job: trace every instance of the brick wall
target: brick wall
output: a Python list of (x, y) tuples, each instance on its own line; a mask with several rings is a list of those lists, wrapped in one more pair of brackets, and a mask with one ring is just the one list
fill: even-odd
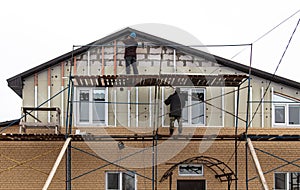
[[(142, 141), (136, 142), (124, 141), (125, 148), (121, 150), (117, 150), (116, 142), (108, 142), (102, 141), (89, 143), (81, 142), (72, 142), (72, 146), (76, 147), (72, 151), (72, 178), (77, 177), (96, 168), (103, 167), (97, 170), (72, 181), (72, 189), (105, 189), (105, 171), (125, 171), (125, 168), (135, 171), (141, 176), (137, 176), (137, 189), (152, 189), (152, 181), (146, 178), (152, 178), (152, 154), (151, 141)], [(41, 189), (44, 184), (64, 142), (26, 141), (2, 141), (0, 151), (1, 152), (0, 179), (1, 189)], [(231, 169), (235, 171), (234, 149), (234, 141), (188, 141), (172, 139), (165, 141), (159, 141), (158, 152), (158, 181), (163, 176), (165, 172), (175, 164), (196, 156), (206, 156), (215, 158), (227, 164)], [(261, 149), (289, 161), (298, 160), (300, 153), (299, 146), (300, 142), (291, 142), (285, 141), (277, 142), (253, 141), (254, 147)], [(269, 171), (279, 166), (279, 168), (265, 175), (270, 190), (273, 186), (274, 172), (279, 171), (291, 171), (295, 172), (300, 171), (298, 167), (291, 165), (280, 167), (286, 163), (281, 160), (256, 150), (263, 171)], [(177, 169), (173, 171), (172, 182), (172, 189), (176, 189), (176, 179), (206, 179), (207, 189), (227, 189), (227, 182), (221, 182), (214, 177), (215, 173), (205, 165), (203, 177), (186, 177), (178, 176)], [(238, 142), (238, 189), (245, 189), (246, 170), (245, 153), (245, 142)], [(63, 160), (51, 184), (49, 189), (65, 189), (65, 160)], [(261, 189), (261, 187), (251, 157), (249, 153), (248, 160), (249, 179), (255, 178), (249, 182), (249, 189)], [(169, 179), (162, 182), (158, 182), (158, 189), (169, 189)], [(113, 165), (104, 166), (108, 163), (102, 159), (110, 160), (108, 161), (112, 162), (119, 160), (116, 164), (120, 165), (124, 168), (117, 167)], [(76, 149), (84, 150), (95, 156), (91, 156)], [(139, 153), (133, 154), (143, 148), (147, 148)], [(231, 188), (234, 189), (236, 183), (232, 182)], [(103, 159), (97, 158), (96, 156), (100, 156)], [(293, 164), (300, 164), (298, 161)]]

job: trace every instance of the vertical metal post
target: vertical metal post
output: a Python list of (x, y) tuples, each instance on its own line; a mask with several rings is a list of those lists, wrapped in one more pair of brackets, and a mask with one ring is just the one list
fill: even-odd
[[(67, 190), (71, 190), (71, 148), (71, 142), (70, 142), (67, 149), (67, 157), (66, 155), (67, 163)], [(70, 109), (69, 126), (69, 133), (66, 135), (70, 136), (68, 135), (72, 134), (72, 128), (73, 112), (73, 99), (74, 89), (74, 85), (71, 77), (71, 92)]]
[[(73, 102), (73, 95), (74, 87), (72, 79), (72, 68), (74, 56), (73, 55), (74, 47), (73, 45), (71, 60), (69, 73), (69, 77), (68, 88), (69, 86), (68, 93), (68, 100), (66, 116), (66, 131), (65, 138), (67, 139), (72, 132), (72, 126)], [(66, 190), (71, 190), (71, 142), (70, 142), (67, 149), (66, 156)]]
[(71, 190), (71, 142), (70, 142), (67, 149), (66, 158), (66, 188), (67, 190)]
[[(160, 80), (157, 80), (158, 82), (159, 83), (155, 85), (155, 100), (154, 119), (154, 123), (153, 138), (152, 157), (152, 190), (156, 190), (157, 188), (157, 177), (158, 173), (157, 168), (157, 156), (158, 158), (157, 151), (158, 138), (157, 133), (159, 125), (159, 115), (160, 105), (161, 101), (158, 100), (161, 98), (160, 93), (161, 90), (160, 85)], [(160, 78), (162, 66), (163, 52), (163, 47), (161, 46), (160, 62), (159, 73), (159, 77), (158, 79)]]
[[(237, 179), (238, 177), (238, 147), (237, 142), (238, 138), (237, 140), (238, 128), (238, 124), (239, 116), (238, 118), (239, 108), (239, 104), (240, 90), (240, 86), (239, 84), (237, 91), (236, 107), (235, 126), (235, 174)], [(238, 182), (239, 181), (235, 180), (235, 189), (237, 190), (238, 188)]]
[(157, 107), (157, 102), (158, 104), (157, 97), (157, 88), (158, 88), (156, 84), (155, 86), (154, 99), (155, 104), (154, 104), (155, 106), (154, 111), (153, 128), (153, 132), (152, 149), (152, 190), (156, 189), (155, 188), (155, 152), (156, 148), (155, 150), (155, 146), (156, 140), (155, 142), (156, 134), (156, 128), (158, 115), (157, 110), (158, 112)]
[[(246, 190), (248, 190), (249, 189), (248, 184), (248, 153), (248, 144), (247, 140), (248, 136), (247, 136), (249, 125), (249, 110), (250, 92), (251, 80), (251, 76), (252, 60), (252, 52), (253, 44), (251, 44), (250, 55), (250, 62), (248, 84), (248, 90), (247, 101), (246, 120), (246, 124), (245, 141), (245, 152), (246, 164), (245, 162), (246, 168)], [(252, 121), (251, 119), (250, 123)]]
[(169, 177), (169, 190), (173, 189), (172, 188), (172, 176), (173, 174), (172, 171)]

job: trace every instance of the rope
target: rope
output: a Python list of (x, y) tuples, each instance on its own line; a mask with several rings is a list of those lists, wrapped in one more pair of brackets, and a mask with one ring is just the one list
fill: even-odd
[(294, 35), (298, 27), (300, 20), (300, 19), (299, 19), (296, 25), (296, 26), (293, 31), (291, 36), (285, 49), (274, 72), (272, 76), (272, 78), (269, 82), (267, 87), (255, 111), (247, 127), (246, 128), (246, 132), (247, 134), (248, 127), (252, 122), (257, 113), (260, 106), (261, 106), (262, 102), (266, 95), (266, 94), (268, 91), (272, 82), (272, 79), (276, 78), (275, 77), (275, 75), (283, 59), (283, 58), (285, 55), (289, 46)]
[[(257, 42), (266, 36), (281, 25), (294, 16), (299, 12), (300, 12), (300, 10), (297, 10), (297, 11), (287, 18), (285, 19), (277, 25), (265, 33), (261, 36), (259, 37), (251, 43), (253, 44)], [(247, 49), (247, 47), (243, 49), (237, 53), (233, 56), (230, 58), (232, 59), (234, 58)]]
[[(15, 169), (15, 168), (23, 165), (24, 166), (38, 172), (42, 173), (46, 175), (49, 175), (49, 173), (45, 172), (30, 166), (26, 166), (25, 164), (26, 164), (41, 157), (45, 156), (59, 149), (60, 148), (56, 148), (52, 150), (50, 150), (48, 151), (31, 158), (27, 160), (21, 162), (7, 156), (3, 154), (0, 154), (0, 156), (15, 163), (17, 163), (17, 164), (6, 168), (0, 171), (0, 174), (5, 172), (8, 171)], [(59, 179), (57, 180), (63, 181), (65, 180)]]

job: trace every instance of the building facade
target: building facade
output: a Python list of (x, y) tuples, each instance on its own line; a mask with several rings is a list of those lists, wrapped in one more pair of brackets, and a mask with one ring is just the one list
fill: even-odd
[[(71, 165), (61, 162), (49, 189), (64, 189), (70, 186), (74, 189), (200, 189), (261, 189), (261, 182), (248, 147), (247, 138), (251, 139), (267, 184), (271, 189), (291, 189), (300, 188), (299, 154), (297, 148), (299, 138), (297, 132), (300, 126), (300, 83), (240, 64), (217, 56), (130, 28), (126, 28), (90, 44), (77, 47), (72, 51), (8, 79), (8, 84), (23, 100), (22, 118), (19, 126), (8, 127), (2, 135), (1, 158), (1, 189), (41, 189), (46, 180), (63, 144), (65, 134), (72, 136)], [(175, 87), (180, 87), (180, 93), (184, 96), (185, 106), (182, 111), (183, 132), (180, 136), (176, 129), (173, 135), (169, 135), (170, 109), (163, 101), (173, 92)], [(123, 41), (132, 32), (136, 33), (138, 42), (137, 55), (138, 75), (126, 74), (124, 55), (125, 47)], [(60, 125), (53, 131), (53, 125)], [(37, 110), (29, 108), (42, 108)]]

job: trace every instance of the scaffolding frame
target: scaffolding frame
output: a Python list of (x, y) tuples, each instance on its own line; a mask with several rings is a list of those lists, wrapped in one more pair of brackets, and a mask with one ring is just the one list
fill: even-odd
[[(66, 116), (66, 133), (63, 135), (45, 136), (46, 140), (63, 140), (71, 139), (66, 149), (66, 189), (68, 190), (72, 189), (71, 182), (81, 176), (79, 176), (72, 178), (71, 173), (72, 173), (71, 158), (72, 158), (71, 151), (73, 149), (80, 151), (84, 153), (88, 153), (71, 145), (71, 141), (94, 140), (100, 140), (106, 137), (86, 137), (92, 139), (87, 139), (80, 135), (73, 135), (72, 132), (73, 107), (74, 87), (74, 79), (81, 85), (97, 84), (100, 86), (113, 86), (114, 84), (118, 84), (128, 86), (132, 86), (132, 84), (137, 84), (136, 81), (133, 83), (121, 83), (127, 78), (131, 78), (132, 81), (137, 76), (117, 76), (113, 75), (109, 76), (98, 76), (96, 79), (86, 78), (83, 81), (80, 77), (72, 75), (72, 65), (74, 65), (74, 56), (73, 54), (75, 46), (73, 46), (71, 62), (70, 66), (69, 83), (67, 88), (61, 91), (51, 98), (46, 101), (42, 105), (49, 101), (60, 93), (61, 93), (68, 88), (68, 100)], [(256, 140), (257, 137), (261, 140), (265, 139), (270, 140), (269, 136), (261, 135), (248, 135), (249, 117), (249, 105), (250, 103), (249, 98), (250, 86), (252, 54), (252, 45), (251, 43), (250, 64), (250, 68), (248, 76), (240, 76), (242, 79), (247, 78), (248, 82), (248, 89), (246, 121), (246, 130), (244, 134), (238, 134), (238, 120), (242, 120), (238, 116), (239, 106), (240, 85), (247, 80), (240, 80), (239, 82), (233, 81), (232, 86), (236, 86), (238, 88), (237, 93), (237, 115), (233, 114), (236, 119), (235, 126), (235, 134), (228, 136), (218, 136), (217, 139), (222, 140), (226, 139), (235, 141), (235, 175), (234, 173), (235, 178), (228, 178), (228, 189), (230, 189), (230, 184), (229, 180), (235, 180), (235, 189), (238, 189), (237, 183), (238, 179), (238, 171), (237, 167), (238, 163), (238, 141), (246, 141), (247, 138)], [(154, 120), (154, 127), (156, 127), (152, 135), (145, 135), (137, 136), (138, 135), (129, 136), (120, 135), (110, 136), (115, 139), (126, 140), (134, 140), (145, 139), (153, 142), (153, 161), (152, 178), (138, 174), (140, 176), (152, 181), (152, 190), (157, 189), (157, 147), (157, 141), (169, 137), (165, 135), (159, 134), (156, 125), (156, 120)], [(140, 80), (137, 86), (148, 86), (155, 85), (155, 96), (160, 97), (159, 90), (160, 86), (165, 86), (172, 85), (167, 78), (173, 76), (171, 75), (166, 76), (161, 74), (153, 77), (148, 80)], [(0, 140), (6, 139), (13, 140), (11, 139), (20, 140), (32, 140), (37, 137), (29, 134), (21, 137), (17, 135), (11, 135), (7, 134)], [(215, 79), (215, 76), (211, 77), (214, 79), (199, 83), (203, 80), (203, 76), (199, 76), (194, 84), (205, 85), (213, 84), (221, 78)], [(186, 136), (188, 137), (182, 136), (174, 140), (185, 140), (189, 138), (193, 140), (202, 140), (207, 138), (207, 135), (192, 136), (194, 137)], [(248, 182), (254, 178), (248, 180), (248, 160), (247, 145), (246, 147), (246, 187), (248, 190)], [(123, 167), (112, 162), (107, 161), (109, 165), (115, 165), (121, 168)], [(184, 84), (174, 82), (173, 85), (184, 86)], [(293, 136), (291, 139), (299, 140), (300, 136)], [(123, 80), (120, 82), (115, 83), (118, 78)], [(286, 161), (289, 165), (295, 161), (291, 162)], [(87, 80), (91, 80), (93, 82), (87, 82)], [(222, 174), (218, 175), (216, 176), (222, 177)], [(92, 171), (100, 169), (99, 167)], [(282, 138), (277, 138), (278, 141)], [(211, 76), (204, 76), (208, 78)], [(149, 79), (149, 76), (145, 77)], [(197, 76), (193, 77), (197, 79)], [(95, 155), (89, 155), (95, 157)], [(87, 172), (85, 175), (91, 172)], [(129, 170), (124, 168), (122, 169)]]

